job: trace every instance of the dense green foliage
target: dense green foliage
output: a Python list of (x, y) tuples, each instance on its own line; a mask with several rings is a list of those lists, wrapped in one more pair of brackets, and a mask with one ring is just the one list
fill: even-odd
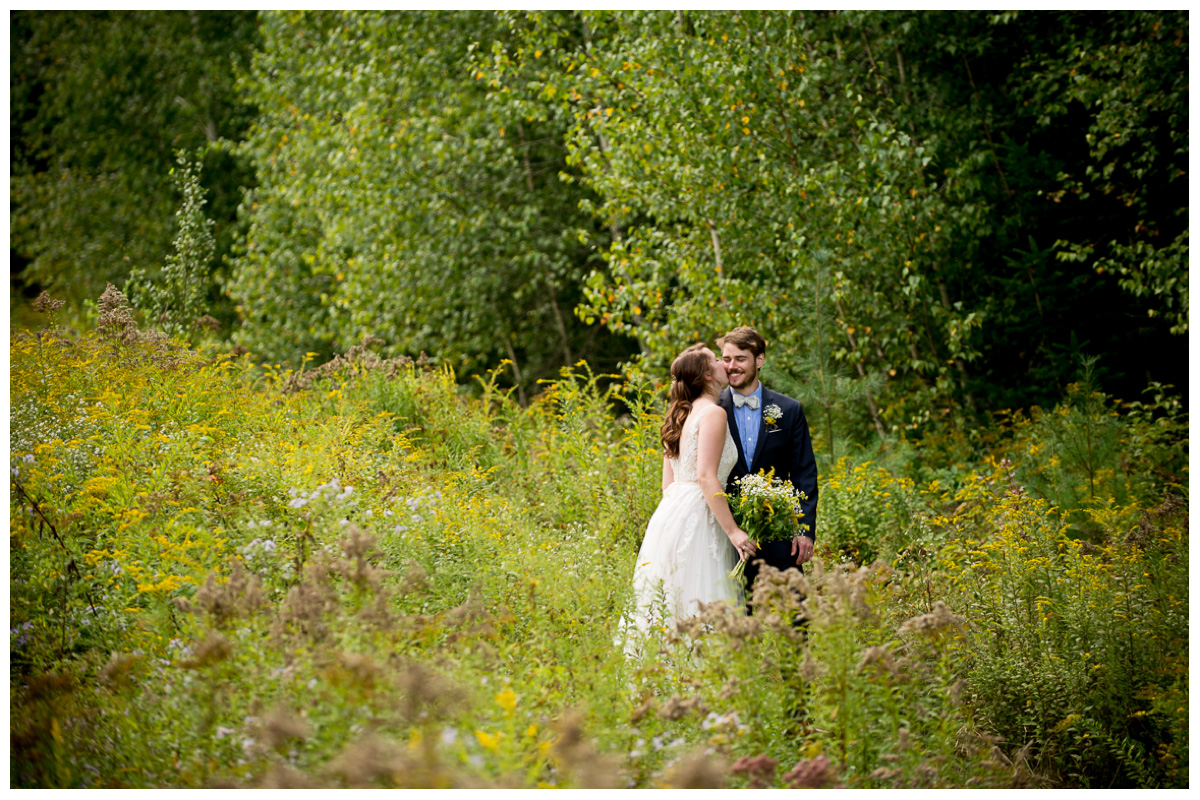
[(206, 149), (204, 161), (210, 213), (218, 221), (216, 253), (208, 266), (215, 277), (222, 271), (221, 258), (232, 246), (241, 191), (254, 177), (217, 144), (242, 138), (253, 113), (235, 91), (234, 68), (247, 60), (258, 35), (254, 12), (14, 12), (10, 13), (11, 247), (17, 259), (28, 259), (21, 278), (79, 302), (99, 296), (107, 281), (121, 285), (135, 267), (156, 275), (169, 254), (175, 233), (174, 213), (180, 202), (169, 176), (178, 150)]
[[(1186, 331), (1187, 269), (1185, 16), (899, 13), (513, 15), (523, 46), (495, 52), (495, 70), (525, 80), (544, 102), (563, 102), (574, 120), (571, 155), (604, 202), (595, 211), (627, 236), (607, 251), (607, 268), (589, 279), (589, 313), (638, 336), (663, 364), (683, 342), (752, 318), (778, 350), (774, 365), (796, 379), (801, 398), (828, 408), (839, 396), (835, 376), (889, 378), (878, 405), (865, 385), (856, 409), (889, 430), (966, 409), (1016, 407), (1051, 400), (1070, 379), (1079, 350), (1105, 355), (1112, 379), (1125, 372), (1135, 393), (1144, 379), (1123, 362), (1162, 341), (1167, 327)], [(1169, 326), (1125, 320), (1168, 315)]]
[(505, 358), (512, 360), (523, 391), (582, 355), (603, 356), (595, 334), (572, 322), (588, 248), (580, 244), (580, 231), (593, 227), (578, 208), (579, 192), (557, 178), (563, 166), (562, 126), (525, 120), (489, 97), (485, 87), (466, 73), (466, 56), (476, 42), (504, 34), (493, 14), (471, 12), (435, 15), (339, 13), (270, 15), (263, 18), (264, 46), (245, 85), (246, 96), (261, 110), (244, 149), (262, 185), (248, 197), (244, 212), (251, 225), (229, 289), (245, 320), (234, 339), (271, 359), (287, 360), (309, 350), (327, 356), (372, 334), (386, 338), (392, 351), (414, 355), (422, 349), (464, 369), (482, 370)]
[[(22, 277), (88, 298), (135, 266), (155, 272), (172, 236), (166, 176), (171, 149), (215, 141), (204, 164), (219, 236), (213, 286), (237, 307), (229, 339), (274, 362), (297, 364), (311, 352), (325, 358), (373, 334), (392, 354), (427, 354), (468, 374), (509, 359), (520, 397), (580, 358), (605, 371), (628, 359), (655, 374), (682, 345), (751, 322), (771, 340), (775, 384), (806, 402), (825, 453), (839, 457), (837, 444), (972, 422), (983, 412), (1053, 403), (1073, 378), (1079, 356), (1099, 356), (1100, 384), (1130, 400), (1150, 381), (1185, 385), (1187, 298), (1188, 26), (1185, 12), (1015, 12), (874, 12), (264, 13), (108, 14), (19, 13), (13, 19), (14, 235), (15, 254), (33, 260)], [(230, 198), (245, 188), (235, 227)]]
[[(641, 643), (642, 657), (626, 657), (620, 644), (639, 538), (659, 496), (658, 403), (645, 391), (584, 373), (566, 374), (524, 408), (489, 375), (473, 399), (457, 388), (454, 374), (357, 349), (325, 366), (296, 372), (256, 369), (249, 360), (180, 349), (164, 339), (48, 330), (16, 335), (11, 344), (11, 781), (14, 786), (922, 786), (1186, 786), (1188, 781), (1188, 560), (1186, 419), (1167, 401), (1113, 418), (1113, 400), (1078, 386), (1079, 399), (989, 431), (990, 455), (927, 479), (911, 468), (844, 460), (822, 474), (822, 532), (815, 563), (804, 578), (769, 573), (755, 589), (756, 616), (735, 618), (717, 607)], [(1083, 461), (1089, 430), (1102, 429), (1105, 445)], [(809, 619), (804, 636), (785, 623), (797, 612)], [(617, 400), (632, 412), (619, 422), (610, 415)], [(788, 581), (808, 592), (799, 607)]]

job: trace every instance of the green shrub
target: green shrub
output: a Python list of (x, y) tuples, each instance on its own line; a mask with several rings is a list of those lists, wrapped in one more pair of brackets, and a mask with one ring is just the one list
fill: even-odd
[(1171, 501), (1158, 511), (1140, 512), (1141, 522), (1119, 539), (1100, 547), (1069, 538), (1067, 526), (1044, 501), (1001, 490), (1001, 494), (979, 493), (985, 527), (970, 523), (962, 527), (964, 535), (943, 552), (953, 593), (949, 599), (969, 623), (969, 658), (966, 678), (977, 722), (1012, 747), (1024, 748), (1034, 769), (1073, 786), (1178, 786), (1187, 751), (1187, 733), (1177, 717), (1187, 709), (1186, 649), (1188, 638), (1187, 529), (1179, 501)]

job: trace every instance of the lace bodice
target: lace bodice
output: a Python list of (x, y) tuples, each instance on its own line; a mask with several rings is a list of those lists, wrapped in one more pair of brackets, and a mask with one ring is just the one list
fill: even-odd
[[(679, 456), (670, 460), (675, 482), (693, 483), (698, 481), (698, 463), (699, 421), (704, 414), (720, 414), (724, 423), (726, 419), (726, 411), (718, 406), (713, 406), (697, 414), (693, 413), (685, 422), (679, 444), (680, 448)], [(717, 476), (722, 488), (737, 461), (737, 449), (726, 423), (725, 428), (725, 440), (718, 465)]]

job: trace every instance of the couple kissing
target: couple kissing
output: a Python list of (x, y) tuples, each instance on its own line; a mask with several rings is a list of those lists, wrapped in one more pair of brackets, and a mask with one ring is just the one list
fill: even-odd
[[(660, 432), (663, 449), (662, 498), (647, 526), (634, 571), (636, 609), (633, 622), (640, 631), (698, 614), (700, 604), (723, 601), (740, 608), (763, 562), (779, 570), (798, 568), (811, 557), (816, 532), (817, 470), (807, 421), (799, 401), (765, 388), (758, 378), (766, 357), (767, 341), (753, 328), (739, 327), (717, 340), (720, 356), (702, 343), (687, 348), (672, 362), (669, 406)], [(791, 538), (757, 542), (736, 522), (727, 498), (737, 497), (739, 478), (764, 472), (792, 485), (800, 497), (801, 521)], [(744, 578), (730, 576), (739, 561), (746, 561)]]

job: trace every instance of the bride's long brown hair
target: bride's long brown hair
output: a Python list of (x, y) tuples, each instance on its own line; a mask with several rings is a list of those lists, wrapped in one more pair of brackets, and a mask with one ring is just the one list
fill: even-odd
[(709, 353), (706, 344), (698, 343), (688, 348), (675, 358), (670, 369), (672, 380), (668, 408), (661, 430), (661, 439), (665, 454), (674, 459), (679, 456), (679, 445), (683, 426), (695, 400), (703, 395), (706, 389), (709, 370)]

